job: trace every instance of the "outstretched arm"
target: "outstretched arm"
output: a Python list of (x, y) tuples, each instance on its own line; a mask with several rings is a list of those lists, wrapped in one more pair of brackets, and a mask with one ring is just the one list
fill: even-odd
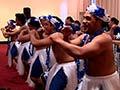
[(102, 40), (105, 40), (105, 38), (103, 39), (104, 38), (94, 40), (91, 42), (87, 44), (82, 47), (68, 43), (69, 42), (64, 41), (62, 35), (59, 34), (61, 33), (55, 33), (55, 34), (51, 36), (51, 38), (54, 42), (55, 43), (59, 45), (63, 48), (64, 48), (67, 53), (74, 57), (83, 58), (87, 58), (91, 57), (100, 53), (104, 50), (106, 46), (105, 47), (106, 43), (106, 42)]

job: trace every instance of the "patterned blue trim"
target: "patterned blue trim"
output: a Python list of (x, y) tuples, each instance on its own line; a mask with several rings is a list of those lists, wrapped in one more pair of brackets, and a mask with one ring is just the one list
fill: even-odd
[(56, 73), (56, 74), (53, 78), (50, 85), (49, 90), (64, 90), (66, 86), (68, 81), (67, 78), (67, 77), (64, 72), (63, 67)]
[(93, 2), (92, 5), (91, 4), (88, 8), (87, 6), (87, 11), (88, 11), (94, 15), (98, 17), (102, 17), (105, 16), (105, 10), (102, 8), (98, 6), (96, 6)]
[(30, 56), (26, 48), (24, 47), (21, 57), (22, 60), (24, 61), (28, 61), (30, 58)]
[(34, 53), (34, 47), (31, 42), (29, 45), (29, 53), (32, 57)]
[(47, 20), (54, 25), (56, 32), (61, 32), (59, 31), (63, 28), (63, 24), (64, 24), (61, 19), (56, 16), (53, 16), (50, 15), (42, 17)]
[(39, 57), (38, 55), (34, 63), (33, 64), (31, 72), (31, 75), (29, 76), (38, 78), (43, 74), (43, 70), (42, 65), (39, 59)]
[(50, 47), (49, 47), (47, 48), (46, 49), (47, 58), (46, 61), (47, 70), (49, 71), (51, 67), (50, 66)]
[(12, 59), (13, 58), (15, 58), (18, 54), (18, 52), (17, 48), (15, 44), (14, 43), (10, 51)]

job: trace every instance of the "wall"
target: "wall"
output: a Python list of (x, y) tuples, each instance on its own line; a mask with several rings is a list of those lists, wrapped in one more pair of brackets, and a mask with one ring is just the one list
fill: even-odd
[(119, 19), (120, 21), (120, 11), (119, 7), (120, 5), (120, 1), (118, 0), (97, 0), (97, 4), (101, 6), (106, 9), (106, 13), (110, 15), (112, 18), (113, 16)]
[[(62, 9), (61, 4), (65, 4), (64, 3), (66, 4), (65, 0), (0, 0), (0, 28), (5, 26), (7, 21), (10, 19), (14, 19), (15, 17), (15, 13), (23, 12), (22, 11), (23, 7), (27, 7), (26, 6), (30, 7), (32, 11), (32, 15), (35, 16), (46, 15), (50, 14), (59, 16), (60, 17), (64, 16), (65, 18), (67, 15), (67, 13), (65, 14), (60, 14), (62, 13), (61, 9), (61, 7)], [(0, 41), (3, 40), (5, 40), (4, 37), (3, 38), (1, 31), (0, 34)], [(64, 13), (65, 12), (68, 12), (66, 11), (63, 9)]]
[[(52, 15), (56, 15), (58, 16), (64, 21), (66, 17), (70, 15), (71, 16), (75, 19), (80, 19), (80, 12), (84, 12), (83, 11), (85, 8), (89, 0), (0, 0), (0, 13), (1, 11), (0, 18), (0, 28), (5, 26), (7, 21), (10, 19), (14, 19), (15, 17), (15, 13), (23, 12), (22, 11), (24, 6), (25, 8), (26, 6), (30, 7), (32, 11), (32, 15), (35, 16), (47, 15), (51, 14)], [(0, 33), (0, 41), (5, 40), (6, 40), (2, 35), (1, 31)]]

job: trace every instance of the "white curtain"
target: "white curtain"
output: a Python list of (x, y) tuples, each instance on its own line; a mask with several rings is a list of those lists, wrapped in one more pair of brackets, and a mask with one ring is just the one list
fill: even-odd
[(109, 14), (112, 18), (113, 16), (119, 19), (120, 21), (120, 8), (119, 10), (120, 1), (118, 0), (96, 0), (97, 4), (98, 5), (99, 5), (106, 9), (107, 14)]
[(79, 15), (78, 16), (79, 8), (80, 0), (68, 0), (68, 16), (72, 16), (74, 19), (78, 19)]

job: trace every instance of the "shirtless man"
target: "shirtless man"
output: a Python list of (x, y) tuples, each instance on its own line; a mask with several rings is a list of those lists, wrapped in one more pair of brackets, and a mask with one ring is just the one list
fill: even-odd
[[(16, 22), (15, 21), (11, 19), (11, 21), (10, 19), (7, 23), (7, 27), (6, 25), (3, 29), (2, 27), (1, 30), (3, 34), (4, 37), (7, 38), (9, 43), (8, 44), (7, 52), (8, 58), (8, 66), (11, 67), (13, 66), (13, 60), (12, 60), (14, 56), (11, 55), (10, 51), (13, 46), (13, 44), (16, 38), (16, 35), (10, 36), (7, 34), (5, 33), (8, 32), (13, 32), (15, 30), (16, 26)], [(17, 55), (16, 53), (15, 57)]]
[[(21, 50), (22, 51), (19, 46), (20, 46), (20, 43), (18, 42), (18, 38), (21, 32), (22, 31), (26, 29), (28, 29), (28, 27), (24, 24), (26, 23), (26, 19), (24, 15), (25, 14), (20, 13), (16, 13), (15, 15), (16, 19), (16, 25), (20, 27), (18, 28), (14, 28), (16, 29), (12, 32), (6, 32), (5, 34), (12, 37), (14, 37), (16, 38), (12, 38), (14, 39), (14, 43), (12, 44), (15, 45), (11, 47), (11, 55), (13, 56), (17, 56), (13, 59), (15, 59), (17, 67), (15, 68), (19, 69), (19, 66), (21, 69), (21, 65), (18, 64), (19, 62), (20, 57), (21, 59), (20, 54)], [(14, 48), (16, 48), (17, 46), (17, 48), (16, 52), (12, 52), (14, 51)], [(15, 36), (16, 36), (17, 37), (15, 37)], [(17, 43), (17, 44), (16, 45), (16, 43)], [(16, 59), (16, 57), (17, 57), (17, 58)], [(19, 73), (19, 70), (18, 71)]]
[(63, 24), (59, 22), (60, 21), (56, 18), (51, 16), (49, 16), (45, 19), (47, 19), (44, 23), (45, 32), (43, 33), (44, 39), (37, 40), (39, 39), (35, 38), (35, 32), (33, 29), (30, 33), (31, 41), (33, 45), (43, 48), (45, 48), (52, 45), (52, 47), (54, 54), (57, 63), (50, 69), (49, 74), (47, 80), (46, 89), (44, 90), (75, 90), (77, 86), (77, 85), (76, 64), (73, 57), (72, 57), (65, 52), (61, 46), (53, 44), (52, 40), (50, 39), (50, 35), (57, 31), (59, 31), (63, 28), (62, 27)]
[(17, 38), (20, 32), (24, 29), (26, 29), (25, 23), (26, 21), (25, 20), (25, 16), (21, 13), (16, 13), (15, 16), (15, 20), (16, 18), (15, 23), (16, 21), (16, 26), (19, 26), (19, 28), (16, 28), (11, 31), (9, 30), (6, 32), (4, 32), (4, 35), (8, 37), (11, 37), (11, 41), (13, 42), (10, 43), (9, 54), (8, 52), (9, 56), (8, 61), (9, 67), (11, 67), (13, 63), (14, 60), (16, 64), (17, 60), (17, 58), (16, 58), (18, 55), (18, 48), (17, 44), (18, 46)]
[[(114, 62), (114, 58), (112, 46), (112, 39), (110, 35), (111, 34), (105, 33), (102, 30), (102, 23), (107, 20), (105, 20), (105, 16), (104, 9), (101, 8), (93, 4), (87, 8), (87, 10), (84, 15), (83, 26), (84, 24), (85, 29), (87, 29), (87, 33), (91, 36), (90, 37), (87, 44), (81, 47), (76, 45), (74, 45), (64, 41), (63, 39), (63, 35), (60, 33), (56, 33), (51, 36), (51, 39), (57, 44), (66, 50), (67, 53), (76, 58), (84, 58), (86, 63), (86, 74), (83, 80), (83, 84), (81, 89), (78, 90), (114, 90), (119, 90), (120, 88), (120, 81), (118, 72), (116, 71), (116, 67)], [(73, 41), (72, 42), (72, 43), (77, 44), (79, 44), (81, 40), (81, 37), (83, 37), (83, 35), (81, 35)], [(103, 18), (104, 16), (104, 20)]]
[(111, 36), (113, 39), (113, 44), (115, 59), (116, 63), (119, 74), (120, 76), (120, 45), (119, 47), (120, 43), (120, 27), (118, 26), (119, 22), (119, 20), (117, 18), (113, 17), (112, 17), (109, 22), (109, 26), (110, 28), (109, 32)]
[(23, 14), (24, 14), (26, 18), (26, 22), (31, 16), (31, 8), (29, 7), (24, 7), (23, 10)]

